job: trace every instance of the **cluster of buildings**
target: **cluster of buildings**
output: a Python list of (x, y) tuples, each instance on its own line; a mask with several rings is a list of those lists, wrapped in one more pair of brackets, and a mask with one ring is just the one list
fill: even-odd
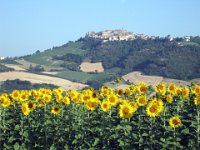
[(186, 36), (179, 38), (175, 38), (169, 35), (168, 35), (164, 38), (167, 39), (170, 41), (173, 41), (177, 39), (181, 40), (179, 41), (190, 42), (191, 38), (191, 36)]
[(125, 41), (129, 40), (133, 40), (139, 38), (145, 39), (145, 40), (154, 38), (156, 37), (140, 34), (135, 34), (131, 32), (129, 32), (126, 30), (120, 29), (116, 29), (118, 30), (107, 30), (100, 32), (90, 32), (86, 33), (86, 36), (85, 37), (91, 38), (100, 39), (104, 41), (104, 42), (109, 41), (116, 41), (127, 40)]
[[(139, 34), (135, 34), (131, 32), (127, 32), (129, 31), (122, 29), (119, 29), (115, 30), (107, 30), (99, 32), (90, 32), (86, 33), (85, 37), (88, 38), (93, 38), (102, 40), (103, 42), (110, 41), (120, 41), (125, 40), (125, 41), (129, 40), (133, 40), (139, 38), (146, 40), (151, 39), (157, 39), (155, 38), (162, 39), (169, 39), (167, 40), (172, 41), (176, 39), (169, 35), (165, 37), (147, 36), (149, 35)], [(181, 37), (181, 41), (189, 42), (191, 38), (190, 36), (186, 36), (182, 38)]]

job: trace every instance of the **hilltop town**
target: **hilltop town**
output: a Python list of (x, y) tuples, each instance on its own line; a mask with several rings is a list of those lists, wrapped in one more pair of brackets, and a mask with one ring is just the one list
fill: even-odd
[(133, 40), (137, 38), (141, 38), (147, 40), (147, 39), (151, 39), (155, 38), (154, 36), (150, 36), (142, 34), (135, 34), (131, 32), (129, 32), (126, 30), (121, 29), (117, 29), (115, 30), (107, 30), (99, 32), (90, 32), (86, 33), (86, 36), (84, 37), (91, 38), (100, 39), (104, 41), (104, 42), (109, 41), (118, 41), (127, 40), (125, 41), (129, 40)]
[[(172, 41), (176, 38), (174, 38), (169, 35), (168, 35), (165, 37), (152, 36), (141, 34), (136, 34), (132, 32), (128, 32), (127, 30), (121, 29), (117, 29), (115, 30), (107, 30), (99, 32), (87, 32), (85, 36), (87, 38), (93, 38), (102, 40), (103, 42), (112, 41), (121, 41), (126, 40), (124, 41), (132, 40), (140, 38), (145, 40), (152, 39), (157, 39), (155, 38), (164, 39), (169, 39), (167, 40)], [(184, 41), (189, 42), (191, 37), (190, 36), (186, 36), (182, 38), (181, 37), (181, 41)]]

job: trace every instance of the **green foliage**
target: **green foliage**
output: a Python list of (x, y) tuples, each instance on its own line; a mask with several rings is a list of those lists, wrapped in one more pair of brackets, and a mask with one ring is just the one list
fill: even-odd
[(14, 80), (9, 80), (5, 81), (0, 84), (0, 93), (4, 92), (7, 91), (5, 92), (10, 92), (16, 89), (19, 90), (23, 90), (38, 89), (43, 87), (44, 88), (48, 88), (52, 89), (57, 87), (57, 86), (50, 84), (32, 84), (31, 82), (27, 81), (22, 81), (18, 79)]
[(63, 55), (59, 56), (59, 55), (53, 57), (53, 60), (57, 60), (68, 61), (74, 62), (80, 64), (82, 61), (82, 59), (80, 55), (68, 53), (68, 54)]
[[(94, 40), (82, 39), (83, 45), (88, 45), (87, 49), (91, 49), (89, 56), (93, 62), (102, 61), (103, 65), (106, 69), (111, 69), (109, 68), (117, 67), (121, 68), (121, 74), (123, 74), (137, 70), (142, 72), (148, 75), (160, 75), (166, 77), (179, 79), (183, 79), (185, 80), (195, 78), (200, 76), (200, 70), (198, 69), (200, 64), (199, 60), (200, 54), (200, 47), (192, 44), (187, 44), (180, 46), (175, 39), (175, 41), (170, 41), (166, 39), (162, 39), (148, 40), (138, 39), (130, 41), (121, 41), (99, 42), (94, 42)], [(199, 37), (194, 37), (191, 41), (198, 43)], [(93, 42), (97, 44), (92, 45), (87, 43)]]
[(13, 71), (15, 70), (13, 68), (9, 68), (4, 65), (0, 64), (0, 72), (4, 72)]
[(44, 70), (44, 68), (40, 65), (38, 65), (34, 66), (30, 65), (28, 71), (33, 72), (43, 72)]

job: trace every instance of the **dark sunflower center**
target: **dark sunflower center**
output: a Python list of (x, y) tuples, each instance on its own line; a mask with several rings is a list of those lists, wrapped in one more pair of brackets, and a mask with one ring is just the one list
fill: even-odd
[(59, 111), (59, 108), (55, 107), (57, 108), (54, 108), (54, 111), (57, 112)]
[(123, 114), (125, 115), (129, 114), (129, 107), (128, 109), (127, 107), (123, 109)]
[(175, 119), (171, 122), (175, 125), (178, 125), (179, 124), (178, 120)]

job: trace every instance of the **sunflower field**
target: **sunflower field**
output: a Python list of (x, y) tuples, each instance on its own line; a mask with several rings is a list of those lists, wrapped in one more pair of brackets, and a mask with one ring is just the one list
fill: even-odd
[(125, 89), (113, 89), (107, 86), (103, 86), (99, 91), (90, 88), (79, 91), (73, 90), (65, 91), (61, 88), (57, 88), (52, 90), (41, 88), (38, 90), (15, 90), (10, 93), (2, 93), (0, 96), (0, 149), (5, 149), (24, 150), (28, 149), (45, 150), (49, 149), (53, 150), (72, 149), (96, 150), (103, 149), (124, 149), (128, 150), (137, 149), (200, 149), (200, 85), (192, 84), (188, 87), (181, 87), (174, 84), (165, 85), (164, 83), (160, 83), (154, 88), (143, 83), (138, 85), (131, 85)]

